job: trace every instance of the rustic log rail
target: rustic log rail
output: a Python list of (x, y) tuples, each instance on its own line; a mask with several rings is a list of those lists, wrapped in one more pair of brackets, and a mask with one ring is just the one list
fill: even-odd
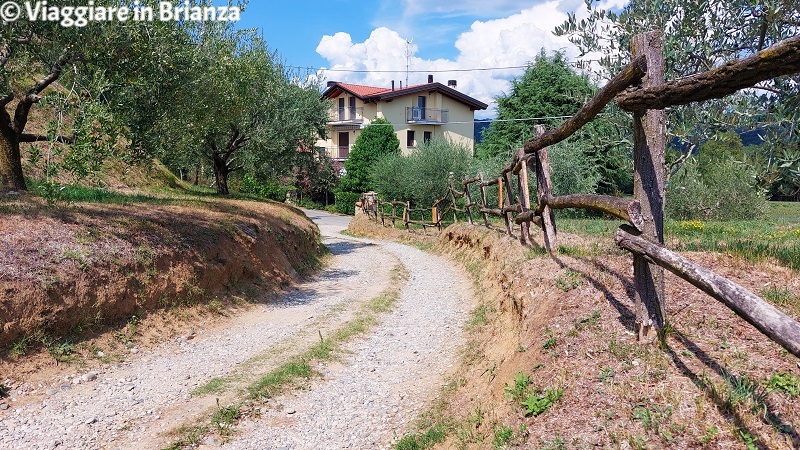
[[(666, 141), (663, 108), (721, 97), (777, 76), (800, 73), (800, 36), (784, 40), (748, 58), (729, 62), (715, 69), (677, 80), (665, 82), (663, 78), (663, 56), (660, 33), (651, 32), (638, 35), (632, 39), (633, 60), (573, 116), (556, 129), (547, 131), (541, 126), (535, 126), (534, 134), (496, 177), (486, 179), (482, 173), (461, 182), (462, 191), (455, 190), (451, 174), (447, 193), (430, 208), (412, 209), (407, 202), (381, 202), (373, 216), (385, 224), (385, 217), (394, 220), (401, 218), (409, 231), (412, 224), (442, 229), (444, 218), (452, 212), (452, 222), (458, 222), (458, 213), (466, 213), (469, 222), (473, 223), (472, 210), (482, 214), (484, 227), (491, 228), (489, 216), (503, 218), (506, 233), (511, 237), (517, 224), (523, 245), (533, 245), (530, 235), (531, 222), (542, 229), (546, 249), (552, 254), (558, 247), (554, 210), (572, 208), (593, 210), (627, 221), (615, 233), (615, 243), (633, 254), (637, 331), (640, 339), (650, 339), (666, 325), (663, 269), (671, 271), (724, 304), (768, 337), (796, 356), (800, 357), (800, 324), (748, 290), (712, 272), (665, 248), (663, 244), (664, 151)], [(615, 98), (621, 108), (634, 113), (634, 199), (583, 194), (553, 195), (548, 147), (565, 140), (594, 118)], [(536, 206), (532, 208), (528, 172), (535, 180)], [(410, 219), (412, 212), (431, 215), (431, 221)], [(496, 205), (490, 205), (487, 188), (496, 188)], [(392, 215), (383, 216), (382, 205), (391, 205)], [(402, 218), (396, 215), (396, 206), (403, 206)], [(474, 198), (470, 190), (477, 188), (479, 196)]]

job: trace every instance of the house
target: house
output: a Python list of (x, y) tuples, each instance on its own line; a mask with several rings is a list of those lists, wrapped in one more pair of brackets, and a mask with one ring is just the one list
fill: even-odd
[(362, 130), (375, 118), (383, 118), (392, 123), (403, 154), (407, 154), (420, 144), (435, 137), (444, 137), (474, 150), (474, 111), (487, 109), (488, 105), (458, 91), (456, 81), (451, 79), (446, 86), (433, 80), (433, 75), (428, 75), (428, 83), (403, 87), (401, 82), (397, 88), (393, 80), (390, 88), (359, 85), (330, 81), (322, 95), (323, 99), (331, 99), (334, 103), (327, 125), (329, 139), (318, 141), (317, 146), (325, 148), (335, 162), (347, 159), (352, 146)]

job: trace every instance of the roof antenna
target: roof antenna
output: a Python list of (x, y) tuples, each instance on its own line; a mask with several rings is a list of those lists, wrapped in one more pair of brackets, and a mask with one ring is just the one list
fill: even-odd
[(406, 86), (409, 86), (409, 78), (410, 58), (413, 53), (411, 50), (411, 45), (413, 41), (413, 38), (409, 39), (411, 40), (406, 40), (407, 47), (406, 50), (406, 57), (407, 61), (406, 72)]

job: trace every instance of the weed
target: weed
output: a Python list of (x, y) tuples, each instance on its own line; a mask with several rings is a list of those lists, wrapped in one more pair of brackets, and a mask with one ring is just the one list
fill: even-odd
[(121, 330), (114, 333), (114, 337), (118, 340), (124, 345), (129, 346), (133, 346), (140, 322), (140, 320), (138, 317), (134, 315), (128, 321), (124, 329)]
[(574, 289), (579, 287), (583, 284), (582, 275), (581, 273), (574, 271), (570, 269), (567, 269), (564, 275), (556, 279), (556, 286), (564, 292), (568, 292)]
[(479, 403), (474, 410), (469, 414), (456, 430), (456, 437), (458, 440), (459, 448), (468, 448), (469, 444), (474, 444), (481, 443), (485, 440), (486, 436), (479, 431), (484, 421), (485, 412)]
[(219, 393), (224, 391), (226, 383), (225, 379), (217, 377), (210, 380), (205, 384), (196, 388), (192, 391), (191, 391), (190, 395), (195, 396), (200, 396), (205, 395), (211, 393)]
[(218, 299), (215, 299), (207, 303), (207, 308), (213, 313), (218, 315), (222, 315), (224, 310), (222, 302)]
[(25, 355), (31, 345), (32, 341), (32, 336), (28, 335), (24, 335), (13, 343), (8, 353), (9, 357), (13, 358)]
[(704, 431), (703, 435), (700, 440), (700, 443), (704, 444), (708, 444), (716, 440), (719, 431), (718, 427), (714, 426), (708, 426)]
[(154, 261), (155, 257), (155, 252), (151, 249), (145, 245), (141, 245), (135, 250), (134, 255), (134, 259), (137, 264), (146, 267), (152, 265)]
[(49, 353), (56, 361), (63, 362), (71, 362), (74, 358), (74, 346), (71, 341), (67, 340), (63, 342), (51, 341), (45, 343), (43, 342)]
[(773, 375), (769, 380), (767, 384), (768, 389), (772, 391), (780, 391), (792, 397), (796, 397), (800, 396), (800, 376), (790, 373), (783, 372)]
[(771, 286), (761, 291), (761, 296), (766, 300), (775, 305), (780, 306), (799, 305), (798, 297), (793, 294), (791, 290), (786, 287)]
[(310, 378), (312, 374), (312, 370), (308, 362), (303, 361), (299, 362), (290, 362), (282, 365), (270, 372), (248, 388), (249, 396), (254, 399), (265, 399), (270, 398), (281, 391), (285, 387), (295, 382), (299, 379), (306, 379)]
[(600, 310), (594, 310), (591, 315), (591, 316), (583, 318), (574, 322), (575, 329), (581, 330), (589, 326), (595, 327), (598, 323), (601, 316)]
[(204, 435), (208, 434), (208, 427), (201, 425), (193, 427), (182, 426), (174, 433), (180, 436), (180, 438), (161, 450), (181, 450), (185, 448), (191, 448), (195, 447), (201, 443)]
[(395, 444), (394, 449), (397, 450), (424, 450), (444, 441), (446, 437), (446, 433), (442, 425), (436, 424), (423, 433), (406, 434)]
[(756, 443), (758, 439), (754, 437), (746, 430), (739, 429), (737, 435), (746, 446), (748, 450), (758, 450)]
[(488, 305), (483, 303), (477, 307), (473, 310), (470, 318), (467, 324), (467, 329), (470, 331), (477, 331), (481, 329), (489, 323), (488, 314), (490, 309)]
[(749, 403), (752, 411), (757, 412), (761, 410), (766, 411), (767, 407), (765, 398), (765, 394), (757, 381), (747, 376), (742, 376), (738, 377), (727, 374), (724, 378), (727, 390), (727, 403), (732, 406)]
[(543, 441), (540, 450), (566, 450), (567, 446), (566, 441), (562, 438), (561, 438), (557, 432), (555, 438), (551, 441)]
[(513, 381), (513, 385), (505, 384), (505, 392), (508, 399), (516, 402), (520, 402), (525, 399), (528, 389), (532, 382), (530, 375), (519, 370), (515, 375)]
[(604, 382), (608, 379), (614, 377), (615, 373), (614, 369), (610, 367), (602, 367), (600, 373), (597, 378), (599, 382)]
[(223, 436), (230, 436), (233, 432), (232, 427), (241, 416), (240, 406), (236, 405), (232, 405), (223, 408), (219, 406), (219, 399), (217, 399), (217, 409), (213, 414), (211, 418), (211, 423), (219, 434)]
[(502, 448), (509, 444), (512, 439), (514, 435), (514, 428), (504, 425), (503, 425), (498, 428), (494, 430), (494, 437), (492, 443), (493, 447), (498, 448), (496, 449)]
[(645, 428), (659, 434), (668, 442), (672, 440), (668, 425), (671, 421), (672, 414), (673, 412), (671, 406), (652, 405), (650, 408), (642, 406), (637, 406), (632, 413), (632, 418), (640, 421)]
[(398, 296), (396, 292), (385, 292), (370, 300), (367, 306), (368, 309), (376, 313), (386, 313), (391, 311), (396, 303)]
[(569, 246), (565, 245), (560, 245), (557, 249), (557, 253), (564, 255), (576, 257), (583, 257), (598, 256), (600, 252), (600, 249), (596, 247), (591, 249), (589, 249), (582, 247)]
[(543, 345), (543, 349), (548, 350), (553, 349), (556, 345), (557, 341), (551, 330), (548, 328), (546, 328), (545, 332), (548, 337), (548, 338)]
[(531, 393), (525, 401), (521, 402), (521, 405), (526, 407), (525, 412), (525, 416), (538, 416), (545, 412), (556, 402), (562, 397), (564, 390), (548, 388), (543, 392), (537, 392)]
[(525, 256), (525, 260), (529, 260), (542, 257), (548, 255), (547, 251), (544, 247), (540, 247), (536, 246), (536, 247), (531, 248), (526, 252)]

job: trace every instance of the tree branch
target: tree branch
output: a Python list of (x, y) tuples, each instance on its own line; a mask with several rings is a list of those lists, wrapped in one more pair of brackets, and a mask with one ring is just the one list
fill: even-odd
[(56, 136), (54, 140), (45, 135), (23, 133), (20, 136), (19, 142), (31, 143), (36, 142), (56, 142), (66, 144), (74, 144), (75, 140), (75, 136), (68, 137), (62, 136)]
[(632, 61), (590, 100), (572, 117), (563, 123), (556, 129), (548, 131), (537, 138), (533, 138), (527, 141), (524, 146), (525, 153), (534, 153), (544, 148), (555, 144), (569, 137), (587, 123), (594, 119), (599, 112), (618, 94), (628, 87), (640, 81), (647, 71), (646, 59), (642, 56)]
[(717, 98), (721, 98), (734, 93), (741, 89), (752, 87), (762, 81), (781, 76), (800, 72), (800, 35), (782, 41), (750, 57), (740, 60), (734, 60), (714, 69), (687, 77), (670, 81), (660, 85), (646, 88), (639, 87), (626, 90), (617, 96), (617, 104), (623, 109), (629, 111), (638, 111), (650, 109), (664, 109), (670, 106), (680, 105)]
[(16, 110), (12, 127), (15, 132), (21, 136), (27, 123), (30, 110), (33, 104), (38, 103), (41, 99), (40, 93), (58, 79), (62, 73), (65, 66), (79, 59), (77, 56), (65, 54), (57, 61), (51, 69), (50, 73), (40, 80), (28, 91), (26, 95), (18, 104)]

